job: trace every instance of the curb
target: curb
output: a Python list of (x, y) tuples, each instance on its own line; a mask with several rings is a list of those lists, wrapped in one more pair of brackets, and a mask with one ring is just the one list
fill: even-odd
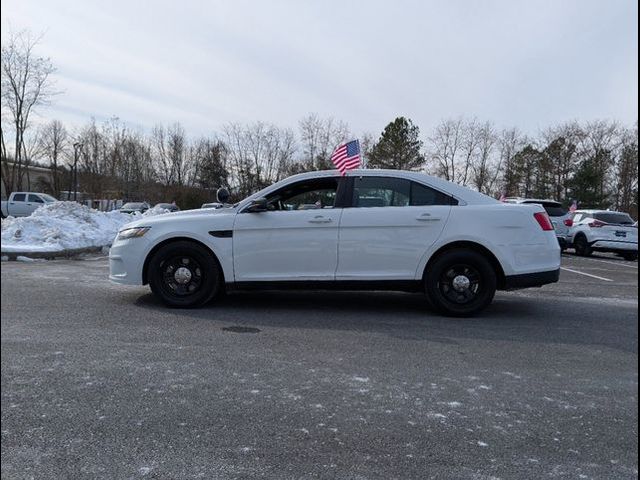
[(81, 254), (100, 253), (103, 251), (103, 245), (98, 247), (88, 247), (62, 250), (50, 252), (19, 252), (15, 251), (9, 252), (1, 252), (2, 257), (8, 257), (8, 261), (16, 261), (18, 256), (22, 256), (34, 259), (42, 259), (51, 260), (57, 258), (70, 258)]

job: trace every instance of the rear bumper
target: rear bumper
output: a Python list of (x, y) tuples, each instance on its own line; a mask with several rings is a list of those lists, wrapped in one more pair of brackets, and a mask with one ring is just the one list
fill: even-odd
[(614, 241), (610, 240), (597, 240), (590, 245), (595, 250), (614, 252), (620, 251), (629, 252), (638, 251), (638, 246), (637, 242)]
[(549, 271), (515, 275), (507, 276), (505, 280), (504, 290), (514, 290), (535, 287), (539, 287), (548, 284), (558, 282), (560, 274), (560, 269), (558, 269)]

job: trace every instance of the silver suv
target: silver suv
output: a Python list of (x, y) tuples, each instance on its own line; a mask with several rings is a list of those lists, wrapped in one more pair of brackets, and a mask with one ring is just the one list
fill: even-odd
[(515, 197), (509, 197), (503, 200), (505, 203), (520, 204), (538, 204), (542, 206), (549, 216), (556, 233), (556, 236), (563, 252), (569, 246), (569, 242), (567, 240), (569, 230), (572, 224), (571, 220), (571, 216), (568, 210), (560, 203), (556, 201), (548, 199), (544, 200), (540, 199), (534, 199)]
[(573, 225), (569, 231), (568, 242), (574, 246), (577, 255), (588, 256), (594, 251), (615, 253), (627, 260), (636, 260), (638, 256), (638, 229), (637, 224), (627, 213), (603, 210), (577, 210), (572, 215)]

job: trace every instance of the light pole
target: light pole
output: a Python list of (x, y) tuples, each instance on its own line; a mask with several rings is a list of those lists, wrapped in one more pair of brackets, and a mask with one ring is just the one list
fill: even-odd
[(83, 148), (83, 143), (79, 142), (73, 144), (74, 151), (74, 155), (73, 178), (73, 185), (74, 191), (73, 200), (76, 201), (77, 199), (77, 172), (78, 152)]

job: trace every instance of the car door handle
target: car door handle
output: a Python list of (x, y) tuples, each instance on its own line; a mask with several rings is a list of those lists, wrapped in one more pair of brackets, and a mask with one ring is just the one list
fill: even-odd
[(323, 223), (331, 223), (333, 219), (322, 216), (316, 216), (311, 219), (307, 221), (310, 223), (314, 223), (318, 224)]
[(417, 217), (416, 216), (416, 220), (420, 221), (431, 222), (436, 221), (440, 221), (441, 219), (442, 218), (430, 216), (432, 215), (428, 213), (424, 213)]

